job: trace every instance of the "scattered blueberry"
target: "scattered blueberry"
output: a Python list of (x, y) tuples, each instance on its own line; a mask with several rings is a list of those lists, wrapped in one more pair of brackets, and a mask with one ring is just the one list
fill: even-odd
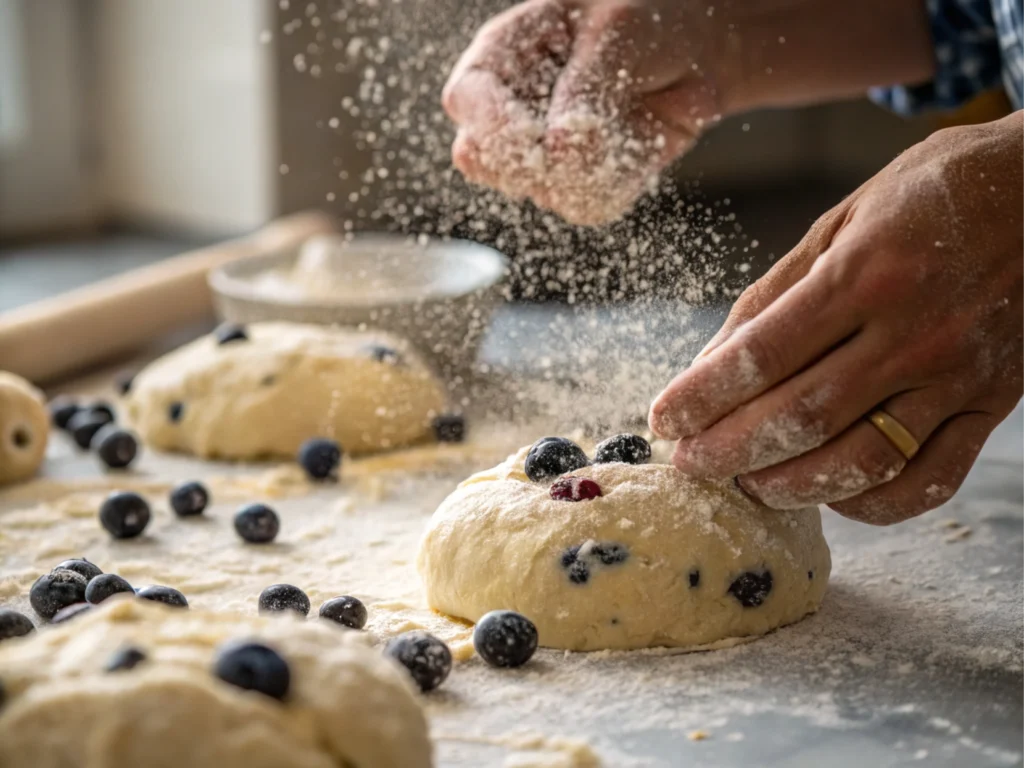
[(595, 450), (594, 463), (605, 463), (618, 462), (637, 465), (646, 463), (651, 457), (651, 447), (647, 440), (635, 434), (623, 433), (609, 438), (598, 444)]
[(320, 438), (312, 438), (303, 443), (298, 454), (298, 462), (303, 468), (311, 479), (316, 480), (337, 479), (342, 457), (342, 449), (336, 441)]
[(419, 630), (414, 630), (395, 637), (388, 642), (384, 651), (385, 655), (396, 660), (408, 670), (414, 680), (423, 692), (434, 690), (444, 682), (452, 669), (452, 655), (446, 644), (429, 633)]
[(88, 581), (104, 573), (98, 566), (83, 558), (65, 560), (59, 564), (52, 570), (65, 569), (74, 571), (81, 575)]
[(586, 455), (580, 447), (568, 439), (557, 437), (546, 437), (533, 444), (525, 460), (525, 471), (530, 480), (538, 483), (587, 466), (589, 462)]
[(67, 396), (58, 396), (49, 402), (48, 407), (53, 425), (60, 429), (67, 429), (70, 419), (78, 413), (80, 406), (76, 400)]
[(575, 584), (585, 584), (589, 579), (589, 569), (586, 563), (578, 557), (579, 551), (581, 547), (578, 545), (564, 551), (561, 557), (561, 565), (567, 572), (568, 577), (571, 582)]
[(138, 442), (133, 434), (112, 424), (103, 427), (95, 436), (92, 441), (99, 459), (110, 469), (122, 469), (128, 467), (134, 460), (138, 453)]
[(759, 607), (764, 601), (772, 589), (773, 579), (771, 571), (765, 571), (761, 573), (749, 572), (743, 573), (733, 581), (728, 590), (745, 608)]
[(109, 403), (105, 401), (96, 401), (85, 405), (82, 409), (83, 410), (96, 415), (106, 416), (110, 422), (116, 421), (116, 415), (113, 406)]
[(95, 605), (101, 603), (115, 594), (126, 593), (134, 594), (134, 590), (128, 581), (116, 574), (101, 574), (94, 577), (87, 584), (84, 595), (87, 602)]
[(136, 373), (134, 370), (125, 370), (116, 374), (114, 380), (114, 387), (116, 392), (121, 396), (125, 396), (130, 392)]
[(177, 423), (182, 419), (184, 411), (184, 404), (178, 400), (169, 404), (167, 412), (169, 421), (173, 423)]
[(173, 607), (188, 608), (188, 602), (184, 595), (179, 591), (170, 587), (159, 585), (154, 585), (140, 588), (136, 593), (137, 597), (143, 599), (162, 603)]
[(187, 481), (175, 487), (171, 492), (169, 498), (170, 505), (175, 514), (181, 517), (195, 516), (203, 513), (209, 502), (209, 492), (202, 483), (195, 481)]
[(592, 546), (589, 553), (593, 557), (597, 558), (604, 565), (615, 565), (620, 564), (628, 559), (628, 549), (623, 545), (615, 543), (599, 543)]
[(813, 580), (814, 576), (813, 570), (809, 570), (807, 573), (808, 577), (809, 580)]
[(28, 617), (16, 611), (9, 609), (0, 608), (0, 641), (11, 638), (23, 636), (29, 634), (35, 630), (33, 623)]
[(260, 614), (275, 613), (286, 611), (292, 611), (304, 616), (308, 615), (311, 606), (309, 598), (304, 591), (294, 585), (286, 584), (274, 584), (264, 589), (259, 597), (258, 605)]
[(689, 585), (692, 589), (698, 587), (700, 583), (700, 579), (701, 575), (699, 569), (694, 569), (689, 572), (688, 577)]
[(246, 541), (253, 543), (269, 543), (275, 539), (280, 529), (280, 524), (278, 516), (274, 510), (264, 504), (254, 503), (241, 508), (234, 517), (234, 525), (237, 533)]
[(249, 643), (231, 643), (221, 648), (215, 661), (214, 674), (225, 682), (245, 690), (251, 690), (281, 700), (287, 695), (290, 685), (290, 670), (288, 664), (276, 651), (262, 644), (251, 642)]
[(391, 365), (397, 365), (400, 361), (400, 354), (395, 350), (382, 345), (369, 345), (363, 348), (364, 352), (372, 359), (379, 362)]
[(89, 448), (95, 435), (113, 420), (105, 413), (81, 409), (68, 421), (67, 430), (77, 445), (84, 450)]
[(247, 341), (249, 337), (244, 326), (235, 323), (225, 322), (218, 326), (214, 331), (214, 335), (219, 346), (238, 341)]
[(37, 614), (47, 620), (52, 619), (61, 609), (74, 604), (83, 602), (87, 580), (80, 574), (74, 571), (65, 569), (56, 569), (42, 576), (34, 583), (30, 591), (30, 603)]
[(104, 528), (115, 538), (122, 539), (135, 537), (141, 534), (147, 526), (151, 517), (150, 506), (139, 494), (132, 492), (116, 492), (108, 496), (100, 507), (99, 514), (100, 521)]
[(54, 624), (62, 623), (74, 618), (80, 614), (92, 609), (94, 606), (86, 602), (80, 602), (65, 607), (60, 610), (52, 617), (51, 622)]
[(538, 646), (538, 632), (536, 626), (527, 618), (515, 612), (506, 610), (496, 610), (486, 614), (477, 622), (473, 635), (473, 641), (476, 651), (486, 663), (496, 667), (519, 667), (526, 663), (534, 654)]
[(432, 425), (436, 439), (440, 442), (449, 443), (460, 443), (464, 441), (466, 432), (465, 417), (459, 414), (443, 414), (434, 418)]
[(141, 649), (131, 646), (126, 646), (114, 652), (108, 660), (104, 667), (105, 672), (127, 671), (134, 668), (147, 659), (147, 655)]
[(594, 499), (603, 495), (600, 486), (594, 481), (588, 478), (569, 477), (557, 479), (551, 487), (549, 492), (552, 499), (557, 500), (571, 501), (575, 502)]
[(366, 607), (359, 599), (349, 596), (340, 596), (326, 601), (321, 607), (319, 611), (320, 618), (333, 621), (353, 629), (362, 629), (366, 624), (368, 616)]

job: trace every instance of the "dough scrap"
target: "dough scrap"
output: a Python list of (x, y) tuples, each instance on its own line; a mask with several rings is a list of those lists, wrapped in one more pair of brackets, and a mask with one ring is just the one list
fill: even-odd
[[(60, 768), (71, 765), (101, 765), (105, 768), (319, 768), (429, 768), (432, 760), (426, 720), (406, 676), (367, 644), (363, 635), (324, 624), (285, 617), (259, 618), (177, 609), (116, 597), (76, 619), (0, 645), (0, 677), (7, 694), (0, 712), (0, 764), (8, 768)], [(227, 640), (256, 639), (274, 648), (288, 661), (292, 686), (284, 702), (228, 685), (211, 674), (215, 649)], [(113, 653), (129, 645), (142, 649), (148, 657), (133, 669), (106, 673), (102, 668)]]
[(0, 485), (16, 482), (32, 476), (41, 464), (45, 456), (50, 426), (50, 421), (43, 394), (26, 380), (14, 374), (0, 371)]
[(529, 617), (538, 627), (541, 646), (573, 650), (630, 649), (653, 647), (697, 648), (763, 634), (817, 611), (824, 596), (832, 563), (817, 508), (777, 512), (761, 505), (731, 486), (690, 479), (669, 465), (595, 464), (568, 474), (597, 481), (604, 496), (579, 502), (553, 500), (549, 495), (550, 483), (531, 483), (523, 469), (528, 448), (524, 448), (501, 465), (467, 478), (437, 509), (422, 539), (417, 564), (430, 607), (447, 615), (475, 621), (492, 609), (512, 609)]
[[(154, 447), (191, 453), (204, 458), (253, 459), (270, 456), (293, 457), (302, 443), (313, 436), (337, 439), (347, 454), (356, 455), (414, 444), (429, 438), (432, 419), (445, 408), (443, 385), (407, 343), (386, 334), (290, 323), (260, 323), (247, 326), (248, 340), (218, 345), (213, 336), (206, 336), (159, 359), (139, 373), (125, 402), (128, 418), (146, 442)], [(371, 349), (376, 346), (398, 352), (398, 362), (375, 359)], [(179, 414), (171, 414), (176, 403), (181, 405)]]

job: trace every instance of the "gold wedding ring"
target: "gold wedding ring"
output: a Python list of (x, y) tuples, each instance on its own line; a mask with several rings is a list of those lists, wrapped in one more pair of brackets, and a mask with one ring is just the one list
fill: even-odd
[(875, 410), (867, 418), (889, 441), (893, 446), (903, 454), (908, 461), (912, 459), (919, 450), (920, 446), (914, 437), (899, 421), (883, 410)]

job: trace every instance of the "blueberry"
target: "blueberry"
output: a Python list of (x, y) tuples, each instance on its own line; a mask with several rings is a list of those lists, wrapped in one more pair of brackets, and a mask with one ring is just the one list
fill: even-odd
[(225, 322), (218, 326), (213, 332), (219, 347), (220, 346), (233, 342), (249, 340), (245, 327), (236, 323)]
[(361, 629), (367, 624), (367, 610), (363, 603), (355, 597), (347, 596), (340, 596), (326, 601), (321, 607), (319, 611), (320, 618), (333, 621), (353, 629)]
[(16, 611), (9, 609), (0, 608), (0, 641), (11, 638), (24, 636), (33, 632), (35, 628), (31, 620), (26, 616)]
[(80, 602), (65, 607), (60, 610), (52, 617), (51, 622), (54, 624), (62, 623), (72, 619), (85, 612), (91, 610), (94, 606), (86, 602)]
[(67, 606), (84, 601), (84, 595), (87, 582), (83, 576), (75, 571), (64, 569), (56, 569), (51, 572), (40, 577), (33, 585), (30, 591), (30, 603), (37, 614), (47, 620), (52, 619), (57, 612)]
[(104, 427), (113, 420), (104, 413), (81, 409), (68, 421), (67, 430), (77, 445), (84, 450), (89, 448), (95, 435)]
[(133, 369), (117, 372), (114, 379), (114, 387), (116, 392), (121, 396), (125, 396), (130, 392), (136, 373)]
[(813, 580), (814, 576), (813, 570), (809, 570), (807, 573), (808, 577), (809, 580)]
[(728, 592), (732, 595), (746, 608), (758, 607), (763, 603), (772, 589), (773, 579), (771, 572), (767, 570), (761, 573), (746, 572), (737, 577), (728, 588)]
[(116, 421), (116, 415), (113, 406), (109, 403), (105, 401), (96, 401), (84, 406), (82, 410), (86, 411), (95, 415), (106, 416), (110, 422)]
[(615, 565), (620, 564), (628, 559), (628, 550), (625, 546), (615, 543), (600, 543), (593, 546), (590, 551), (591, 556), (598, 558), (603, 565)]
[(169, 404), (167, 411), (169, 421), (172, 423), (178, 423), (182, 419), (184, 412), (184, 404), (178, 400)]
[(80, 406), (76, 400), (67, 396), (58, 396), (49, 402), (48, 407), (53, 425), (60, 429), (67, 429), (70, 419), (79, 412)]
[(94, 577), (87, 584), (84, 595), (87, 602), (95, 605), (101, 603), (115, 594), (125, 593), (134, 594), (134, 590), (128, 581), (116, 574), (101, 574)]
[(694, 569), (689, 572), (688, 577), (689, 585), (692, 589), (698, 587), (700, 583), (700, 579), (701, 575), (699, 569)]
[(309, 598), (304, 591), (297, 587), (289, 584), (274, 584), (264, 589), (259, 597), (258, 606), (260, 614), (277, 613), (285, 611), (292, 611), (303, 616), (308, 615), (311, 606)]
[(209, 502), (209, 492), (202, 483), (195, 481), (189, 481), (178, 485), (171, 492), (169, 498), (170, 505), (175, 514), (181, 517), (195, 516), (203, 513)]
[(434, 418), (432, 425), (436, 439), (440, 442), (449, 443), (461, 443), (465, 440), (466, 426), (464, 416), (457, 414), (443, 414)]
[(444, 682), (452, 669), (452, 655), (446, 644), (429, 633), (419, 630), (414, 630), (395, 637), (388, 642), (384, 651), (385, 655), (394, 659), (405, 667), (423, 692), (434, 690)]
[(100, 521), (103, 526), (114, 538), (123, 539), (136, 537), (144, 531), (150, 521), (151, 515), (149, 505), (139, 494), (132, 492), (116, 492), (108, 496), (100, 507), (99, 514)]
[(138, 443), (133, 434), (112, 424), (103, 427), (95, 436), (92, 441), (99, 459), (110, 469), (122, 469), (128, 467), (135, 459), (138, 453)]
[(188, 602), (184, 595), (179, 591), (170, 587), (159, 585), (151, 585), (138, 590), (136, 594), (138, 598), (161, 603), (173, 607), (184, 608), (188, 608)]
[(363, 350), (369, 357), (377, 362), (393, 365), (399, 364), (400, 360), (400, 356), (397, 351), (384, 345), (372, 344), (364, 347)]
[(568, 439), (557, 437), (545, 437), (534, 444), (529, 451), (525, 461), (525, 471), (530, 480), (537, 482), (544, 481), (581, 468), (587, 466), (589, 462), (586, 455), (580, 447)]
[(320, 438), (312, 438), (303, 443), (298, 454), (298, 462), (303, 468), (311, 479), (316, 480), (336, 479), (341, 462), (342, 450), (336, 441)]
[(534, 654), (538, 646), (538, 632), (536, 626), (524, 616), (513, 611), (497, 610), (486, 614), (477, 622), (473, 635), (473, 641), (476, 651), (486, 663), (496, 667), (519, 667), (526, 663)]
[(214, 674), (225, 682), (245, 690), (251, 690), (279, 700), (284, 699), (288, 692), (291, 680), (290, 670), (286, 661), (274, 650), (264, 645), (253, 642), (246, 643), (229, 643), (219, 650), (214, 667)]
[(103, 667), (106, 672), (126, 671), (132, 669), (147, 659), (147, 655), (141, 649), (131, 646), (126, 646), (114, 652)]
[(81, 575), (88, 581), (104, 573), (99, 567), (84, 558), (79, 559), (72, 559), (66, 560), (58, 564), (53, 570), (64, 569), (75, 571)]
[(575, 561), (567, 568), (569, 580), (575, 584), (584, 584), (588, 582), (590, 574), (589, 569), (586, 563), (582, 561)]
[(279, 518), (275, 511), (266, 505), (255, 503), (239, 509), (234, 518), (234, 526), (239, 536), (250, 543), (268, 543), (273, 541), (279, 532), (280, 526)]
[(594, 463), (605, 463), (618, 462), (637, 465), (646, 463), (651, 457), (651, 446), (645, 439), (637, 435), (626, 433), (622, 433), (609, 438), (598, 444), (595, 450)]
[(579, 550), (581, 549), (581, 545), (575, 545), (577, 546), (571, 547), (564, 551), (561, 557), (561, 564), (563, 568), (568, 568), (577, 561)]

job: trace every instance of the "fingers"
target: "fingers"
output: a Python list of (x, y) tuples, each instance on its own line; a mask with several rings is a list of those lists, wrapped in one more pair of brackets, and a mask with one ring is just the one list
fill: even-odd
[(753, 319), (740, 327), (711, 352), (696, 360), (692, 366), (675, 378), (653, 403), (650, 415), (650, 427), (662, 439), (683, 439), (694, 435), (716, 423), (734, 410), (825, 356), (823, 364), (828, 362), (827, 352), (859, 329), (862, 319), (860, 312), (818, 269), (804, 277)]
[(960, 487), (989, 435), (998, 423), (998, 418), (989, 413), (971, 412), (959, 414), (941, 425), (924, 444), (921, 450), (896, 478), (850, 499), (828, 505), (834, 510), (845, 517), (876, 525), (889, 525), (914, 517), (937, 507), (949, 500)]
[[(824, 503), (839, 502), (861, 494), (894, 479), (907, 466), (906, 458), (878, 429), (864, 418), (859, 418), (841, 434), (819, 448), (780, 464), (738, 477), (737, 481), (747, 492), (767, 505), (779, 509), (789, 509)], [(923, 445), (935, 430), (962, 406), (962, 398), (953, 392), (931, 388), (907, 392), (889, 399), (880, 407), (906, 428)], [(873, 411), (873, 406), (863, 416)]]
[(695, 476), (725, 478), (748, 473), (778, 464), (811, 451), (843, 432), (901, 384), (878, 356), (877, 340), (869, 334), (859, 334), (832, 351), (818, 363), (735, 410), (708, 428), (691, 437), (679, 440), (672, 462), (682, 471)]

